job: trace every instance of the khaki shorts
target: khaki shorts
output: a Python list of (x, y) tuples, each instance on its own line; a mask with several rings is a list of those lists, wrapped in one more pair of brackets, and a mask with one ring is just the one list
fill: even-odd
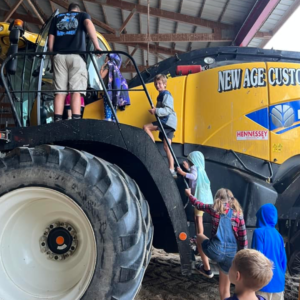
[(84, 92), (79, 92), (85, 96), (87, 87), (87, 72), (86, 63), (80, 55), (76, 54), (68, 54), (64, 55), (60, 54), (54, 55), (54, 86), (56, 90), (56, 94), (68, 94), (68, 92), (58, 92), (61, 90), (84, 90)]
[(201, 211), (195, 208), (194, 209), (194, 215), (198, 217), (198, 216), (203, 217), (204, 211)]

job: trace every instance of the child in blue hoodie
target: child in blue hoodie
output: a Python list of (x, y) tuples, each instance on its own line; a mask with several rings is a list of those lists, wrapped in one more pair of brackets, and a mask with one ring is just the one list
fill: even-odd
[(278, 220), (277, 210), (273, 204), (264, 204), (258, 211), (256, 215), (257, 217), (257, 228), (254, 232), (252, 242), (252, 248), (253, 248), (261, 252), (274, 263), (273, 277), (267, 285), (260, 289), (260, 291), (256, 293), (262, 296), (267, 300), (271, 299), (274, 300), (284, 300), (285, 275), (287, 262), (283, 238), (275, 228)]

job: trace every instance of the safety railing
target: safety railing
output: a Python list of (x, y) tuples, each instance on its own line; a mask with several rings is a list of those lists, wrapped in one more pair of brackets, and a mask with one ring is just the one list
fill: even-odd
[[(101, 76), (96, 64), (94, 55), (105, 55), (113, 53), (126, 56), (132, 63), (140, 80), (143, 89), (130, 89), (127, 91), (131, 92), (144, 91), (151, 108), (154, 108), (154, 105), (146, 87), (145, 83), (140, 73), (135, 61), (132, 56), (125, 52), (121, 51), (77, 51), (75, 52), (71, 51), (62, 53), (58, 52), (30, 52), (16, 53), (8, 56), (3, 63), (1, 67), (0, 75), (7, 95), (12, 107), (12, 111), (16, 121), (16, 126), (23, 127), (19, 117), (17, 113), (15, 105), (11, 93), (54, 93), (56, 90), (24, 90), (24, 86), (22, 82), (21, 86), (21, 90), (17, 90), (11, 91), (8, 84), (4, 74), (5, 67), (10, 60), (16, 59), (20, 57), (30, 56), (44, 60), (46, 56), (52, 56), (58, 54), (74, 54), (85, 55), (89, 56), (94, 67), (97, 75), (103, 89), (94, 89), (94, 91), (99, 92), (104, 92), (104, 93), (108, 100), (108, 103), (110, 107), (117, 124), (118, 128), (122, 134), (118, 119), (111, 100), (109, 96), (108, 92), (113, 91), (120, 91), (122, 90), (111, 89), (107, 89)], [(176, 166), (180, 166), (177, 159), (172, 147), (169, 142), (159, 117), (155, 115), (161, 131), (166, 141), (173, 158)], [(86, 92), (86, 90), (65, 90), (61, 92)], [(39, 113), (40, 103), (40, 96), (38, 99), (37, 110)], [(186, 180), (184, 180), (186, 187), (188, 187)], [(41, 80), (43, 74), (39, 74)], [(24, 80), (24, 77), (22, 73), (22, 80)]]

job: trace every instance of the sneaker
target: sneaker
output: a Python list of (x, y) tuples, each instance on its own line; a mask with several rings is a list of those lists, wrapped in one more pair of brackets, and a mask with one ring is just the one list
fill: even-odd
[(199, 264), (195, 266), (195, 269), (201, 274), (208, 278), (213, 278), (214, 275), (212, 271), (211, 270), (207, 270), (209, 271), (204, 270), (204, 265), (201, 265)]
[(112, 122), (111, 121), (113, 120), (110, 118), (105, 118), (104, 121)]
[(190, 245), (192, 252), (193, 250), (194, 255), (199, 255), (197, 248), (197, 241), (195, 236), (194, 238), (190, 238)]
[(177, 174), (174, 169), (169, 169), (171, 173), (171, 175), (174, 177), (172, 178), (177, 178)]

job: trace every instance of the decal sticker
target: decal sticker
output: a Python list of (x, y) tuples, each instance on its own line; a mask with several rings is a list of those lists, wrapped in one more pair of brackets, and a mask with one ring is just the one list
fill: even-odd
[(282, 104), (274, 106), (273, 106), (270, 111), (270, 115), (272, 123), (275, 129), (280, 128), (284, 128), (292, 126), (295, 120), (295, 116), (293, 108), (290, 105), (286, 104)]
[[(57, 36), (62, 36), (69, 35), (74, 36), (76, 33), (78, 26), (78, 21), (76, 18), (76, 17), (78, 14), (78, 12), (73, 12), (75, 13), (66, 13), (62, 19), (56, 24), (57, 32)], [(58, 17), (61, 16), (60, 14)]]
[(251, 130), (247, 131), (237, 131), (236, 134), (236, 139), (239, 140), (268, 140), (268, 131), (266, 130)]
[(265, 68), (253, 68), (251, 69), (247, 68), (243, 71), (242, 69), (236, 69), (220, 71), (218, 73), (218, 92), (220, 93), (239, 89), (244, 88), (262, 87), (266, 86), (267, 81), (271, 86), (287, 86), (294, 85), (292, 86), (300, 85), (300, 69), (288, 68), (270, 68), (267, 72)]
[(276, 134), (281, 134), (296, 128), (300, 127), (300, 100), (296, 100), (289, 102), (284, 102), (286, 103), (272, 105), (268, 108), (264, 108), (250, 113), (245, 116), (248, 118)]
[(273, 144), (272, 148), (273, 152), (281, 152), (283, 147), (284, 146), (280, 143), (278, 144)]

